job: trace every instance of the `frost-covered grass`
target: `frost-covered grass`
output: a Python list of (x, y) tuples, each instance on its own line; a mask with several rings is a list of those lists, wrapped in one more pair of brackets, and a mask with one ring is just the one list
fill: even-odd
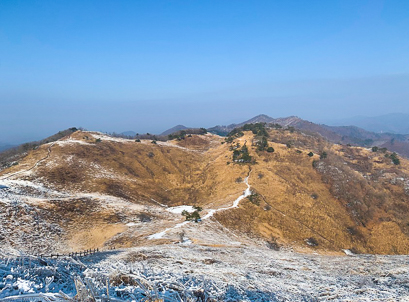
[(408, 256), (378, 256), (368, 255), (346, 256), (329, 256), (300, 254), (289, 251), (275, 251), (260, 247), (237, 247), (223, 248), (173, 244), (102, 252), (76, 260), (69, 258), (61, 259), (16, 258), (3, 254), (0, 260), (0, 299), (23, 294), (54, 293), (57, 298), (59, 290), (72, 298), (81, 287), (92, 291), (97, 300), (107, 296), (107, 289), (110, 298), (125, 301), (140, 301), (148, 297), (173, 301), (372, 301), (409, 301)]

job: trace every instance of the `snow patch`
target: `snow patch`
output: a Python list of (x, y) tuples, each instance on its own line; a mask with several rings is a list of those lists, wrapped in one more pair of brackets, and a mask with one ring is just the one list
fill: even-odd
[(28, 280), (24, 280), (20, 278), (18, 278), (16, 282), (12, 285), (17, 288), (18, 288), (20, 292), (27, 293), (34, 293), (34, 288), (33, 290), (34, 284), (34, 282)]
[[(250, 186), (248, 182), (248, 178), (249, 178), (251, 171), (248, 176), (245, 178), (244, 182), (247, 186), (247, 188), (242, 195), (241, 195), (234, 201), (232, 206), (224, 208), (214, 209), (209, 210), (209, 212), (200, 220), (204, 220), (209, 218), (213, 216), (216, 212), (220, 211), (229, 210), (227, 209), (237, 208), (241, 200), (242, 200), (251, 194)], [(164, 231), (148, 236), (147, 238), (151, 240), (154, 239), (160, 239), (169, 231), (173, 229), (180, 228), (180, 227), (185, 225), (191, 221), (186, 221), (181, 223), (180, 223), (173, 227), (165, 229)], [(167, 209), (167, 211), (169, 211), (173, 213), (182, 213), (183, 210), (192, 211), (194, 210), (192, 206), (178, 206), (180, 207), (175, 207)]]
[(244, 182), (247, 186), (247, 188), (242, 195), (241, 195), (234, 201), (232, 206), (224, 208), (214, 209), (210, 210), (202, 219), (203, 220), (207, 219), (213, 216), (216, 212), (221, 211), (228, 210), (233, 208), (237, 208), (239, 205), (240, 201), (247, 197), (251, 195), (250, 185), (248, 184), (248, 180), (249, 176), (247, 176), (244, 181)]
[(94, 145), (81, 140), (69, 139), (66, 140), (60, 140), (55, 142), (56, 145), (60, 146), (64, 146), (77, 144), (84, 145)]
[(350, 256), (354, 256), (357, 254), (354, 254), (351, 250), (347, 249), (344, 249), (343, 251), (346, 255)]
[(168, 231), (179, 228), (189, 223), (191, 221), (185, 221), (183, 222), (178, 224), (173, 227), (165, 229), (164, 231), (157, 233), (154, 234), (147, 237), (149, 240), (156, 239), (162, 239), (163, 237)]
[(184, 211), (186, 211), (190, 213), (195, 211), (196, 210), (192, 207), (194, 206), (183, 205), (182, 206), (172, 207), (165, 209), (168, 211), (175, 214), (180, 214)]

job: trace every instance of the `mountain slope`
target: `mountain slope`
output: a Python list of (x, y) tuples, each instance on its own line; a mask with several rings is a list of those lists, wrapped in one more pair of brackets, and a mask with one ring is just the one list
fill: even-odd
[(367, 147), (377, 146), (382, 148), (386, 148), (392, 151), (396, 152), (409, 158), (409, 135), (394, 134), (386, 133), (375, 133), (353, 126), (333, 126), (321, 125), (310, 122), (294, 116), (283, 118), (272, 118), (265, 115), (259, 115), (243, 123), (226, 126), (218, 126), (207, 129), (209, 132), (221, 135), (225, 135), (234, 129), (242, 126), (245, 124), (251, 124), (261, 122), (269, 124), (276, 124), (285, 127), (290, 127), (302, 130), (308, 133), (317, 133), (326, 139), (334, 143), (346, 144), (350, 144), (358, 146)]
[[(290, 246), (297, 249), (340, 251), (346, 249), (368, 253), (404, 254), (409, 252), (409, 198), (409, 162), (400, 157), (400, 165), (394, 165), (390, 153), (372, 152), (363, 148), (333, 144), (317, 134), (307, 134), (303, 130), (267, 128), (269, 137), (266, 143), (275, 152), (259, 151), (259, 143), (262, 138), (248, 130), (226, 142), (224, 138), (209, 134), (188, 136), (181, 140), (153, 143), (149, 140), (136, 141), (106, 136), (100, 133), (78, 131), (54, 143), (48, 143), (31, 152), (18, 164), (0, 172), (0, 183), (9, 187), (8, 191), (0, 190), (4, 202), (0, 204), (1, 220), (5, 221), (0, 230), (3, 245), (27, 249), (59, 251), (63, 252), (114, 245), (126, 247), (179, 241), (182, 234), (197, 244), (216, 245), (253, 244), (257, 242), (268, 242), (274, 246)], [(183, 223), (183, 217), (170, 206), (195, 205), (203, 208), (202, 217), (208, 217), (200, 223)], [(244, 145), (252, 161), (240, 163), (235, 154), (244, 152)], [(252, 194), (246, 198), (240, 198), (247, 186), (242, 182), (247, 176)], [(156, 233), (164, 233), (153, 240), (147, 238)], [(291, 126), (300, 121), (293, 119)], [(232, 207), (236, 199), (238, 207)]]

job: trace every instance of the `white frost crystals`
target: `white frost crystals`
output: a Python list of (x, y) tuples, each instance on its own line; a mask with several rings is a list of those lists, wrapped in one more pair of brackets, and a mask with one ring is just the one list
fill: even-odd
[[(0, 253), (0, 301), (77, 301), (74, 297), (83, 286), (75, 286), (73, 276), (93, 291), (82, 291), (94, 296), (95, 300), (90, 297), (89, 301), (107, 301), (107, 291), (112, 301), (176, 301), (309, 301), (409, 301), (408, 275), (409, 260), (407, 256), (358, 255), (354, 257), (313, 255), (294, 253), (286, 251), (273, 251), (267, 248), (247, 246), (225, 248), (195, 245), (189, 246), (170, 244), (130, 248), (122, 250), (105, 251), (76, 260), (71, 258), (59, 259), (41, 259), (34, 257), (17, 258)], [(202, 293), (203, 299), (198, 299), (197, 293)]]

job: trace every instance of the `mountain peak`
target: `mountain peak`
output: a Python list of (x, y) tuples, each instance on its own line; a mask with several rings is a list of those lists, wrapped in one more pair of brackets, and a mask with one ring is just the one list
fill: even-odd
[(187, 129), (188, 129), (190, 128), (183, 125), (177, 125), (161, 133), (160, 135), (168, 135), (173, 133), (179, 131)]
[(260, 114), (250, 119), (243, 123), (258, 123), (262, 122), (269, 123), (273, 121), (275, 119), (269, 116), (264, 114)]

